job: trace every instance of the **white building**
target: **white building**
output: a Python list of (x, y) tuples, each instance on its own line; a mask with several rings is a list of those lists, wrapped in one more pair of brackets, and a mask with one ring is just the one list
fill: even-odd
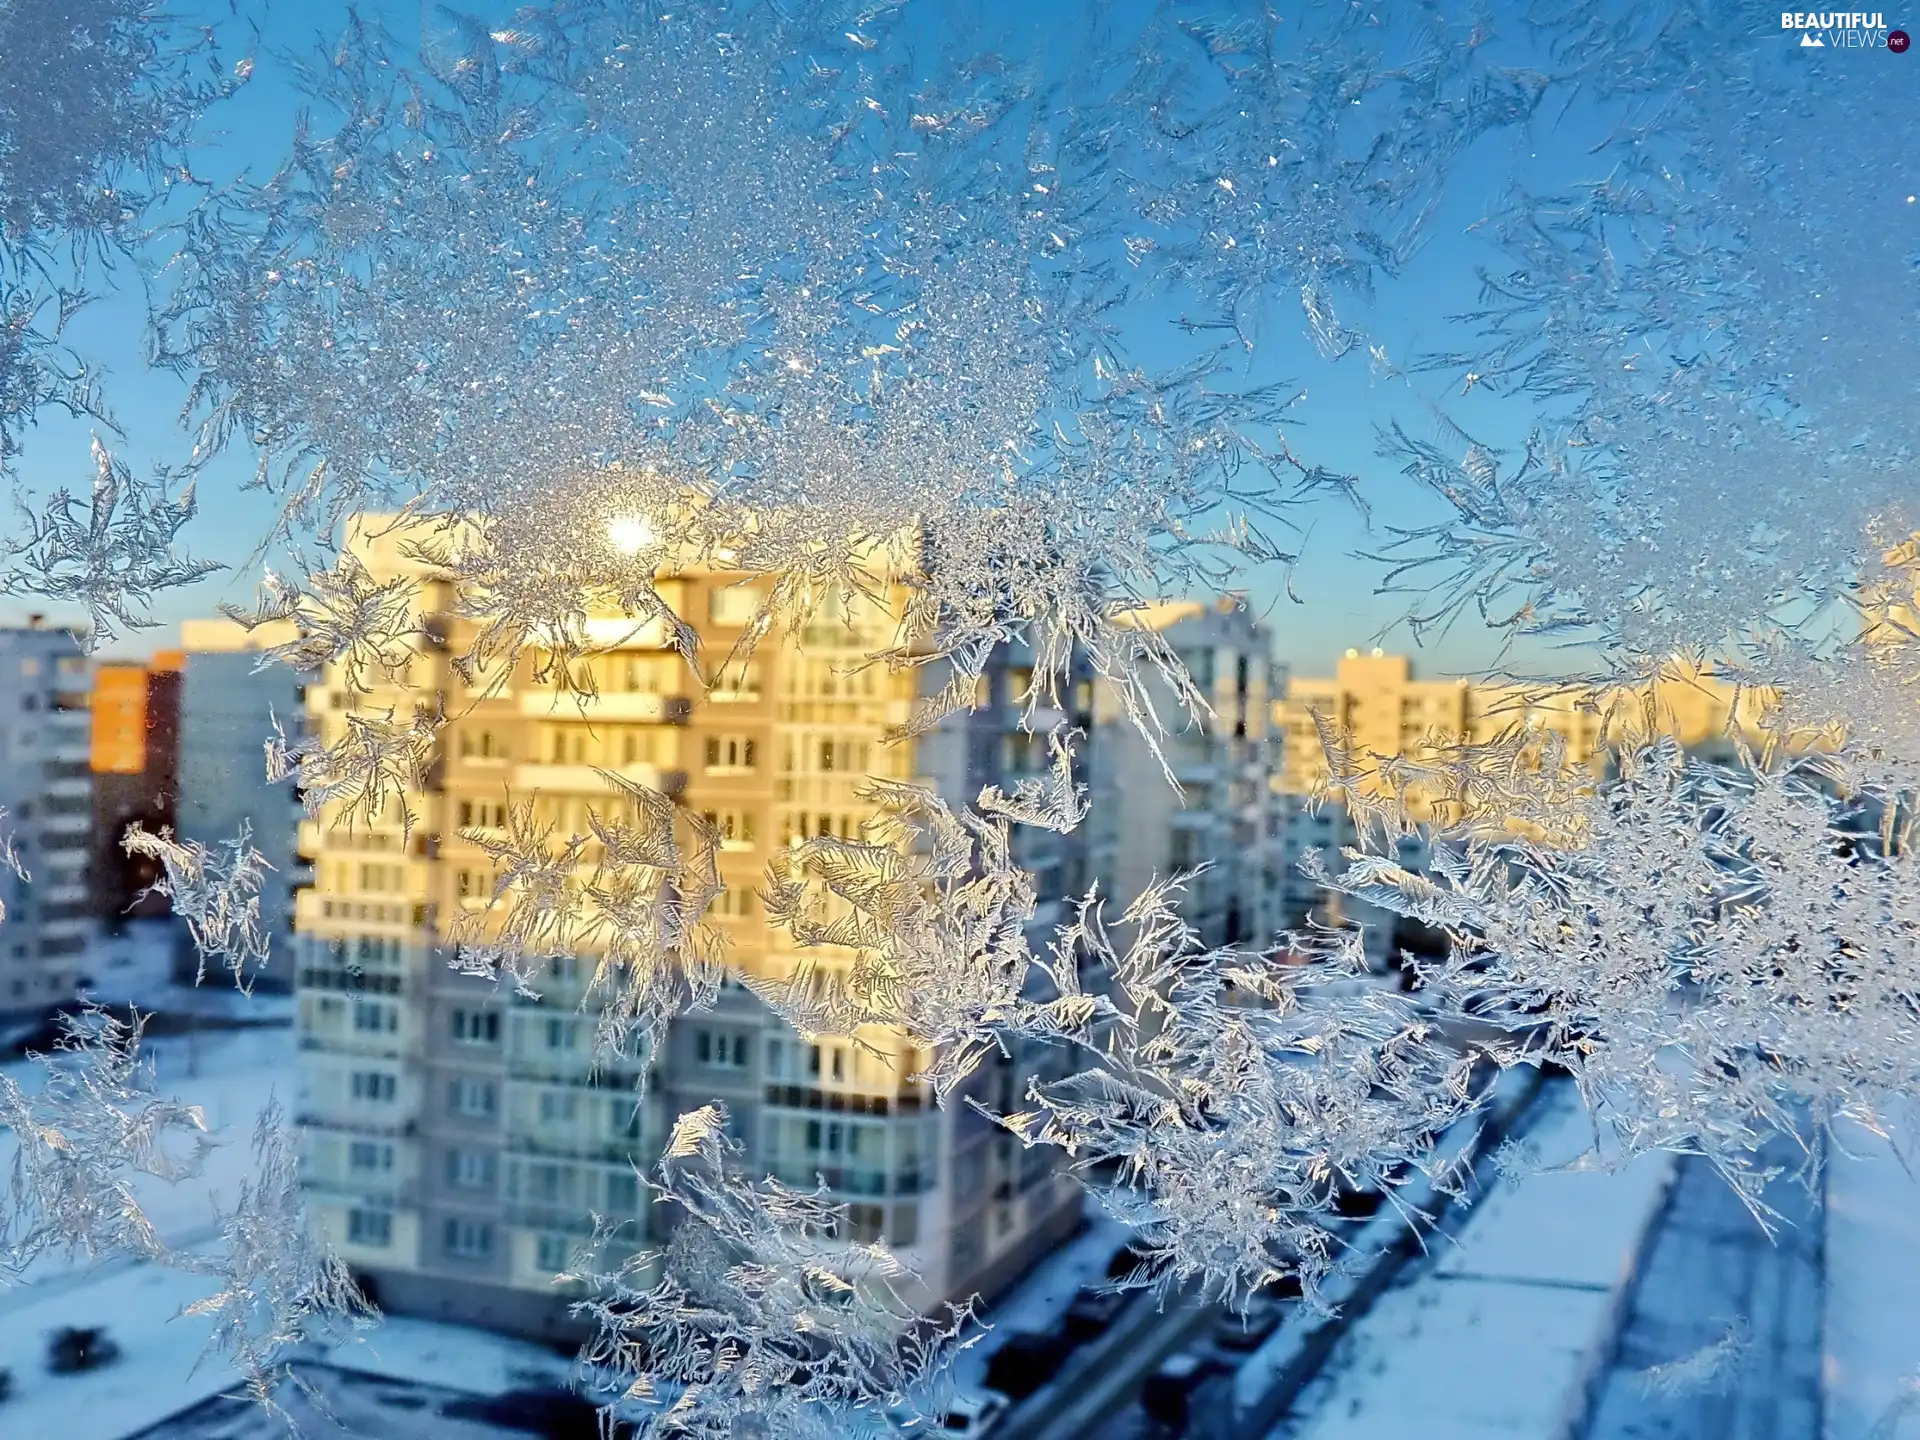
[(1109, 685), (1097, 682), (1090, 764), (1092, 865), (1113, 916), (1156, 879), (1206, 868), (1189, 881), (1181, 911), (1208, 945), (1267, 943), (1279, 929), (1280, 803), (1272, 781), (1280, 758), (1270, 713), (1277, 686), (1269, 632), (1237, 596), (1224, 596), (1212, 602), (1188, 601), (1156, 605), (1131, 613), (1131, 624), (1157, 631), (1179, 655), (1211, 713), (1189, 723), (1169, 685), (1149, 678), (1156, 711), (1169, 728), (1160, 745), (1178, 790)]
[(7, 913), (0, 925), (0, 1017), (17, 1020), (39, 1015), (72, 999), (80, 985), (91, 927), (86, 870), (93, 823), (89, 712), (89, 664), (76, 638), (67, 631), (36, 625), (0, 630), (0, 808), (0, 837), (10, 837), (31, 883), (0, 867), (0, 895)]
[[(292, 938), (295, 889), (307, 882), (307, 868), (297, 851), (297, 832), (302, 813), (291, 785), (266, 782), (264, 745), (276, 720), (291, 738), (304, 722), (304, 678), (277, 662), (259, 669), (260, 651), (295, 637), (291, 623), (266, 624), (251, 631), (229, 620), (190, 620), (183, 622), (181, 648), (185, 653), (181, 703), (177, 812), (180, 835), (210, 847), (234, 837), (243, 822), (251, 825), (253, 845), (274, 869), (266, 876), (261, 895), (262, 921), (273, 942), (268, 964), (256, 982), (267, 990), (290, 990), (293, 982)], [(191, 970), (198, 962), (183, 954), (182, 961)]]

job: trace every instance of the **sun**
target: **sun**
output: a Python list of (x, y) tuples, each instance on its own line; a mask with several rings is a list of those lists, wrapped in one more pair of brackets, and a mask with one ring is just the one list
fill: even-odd
[(629, 516), (615, 518), (609, 521), (607, 528), (607, 537), (611, 544), (623, 554), (632, 555), (656, 543), (658, 536), (646, 518)]

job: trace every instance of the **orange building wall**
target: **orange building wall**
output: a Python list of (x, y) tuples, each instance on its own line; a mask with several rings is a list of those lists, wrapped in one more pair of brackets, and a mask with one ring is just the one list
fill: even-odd
[(149, 688), (148, 671), (144, 666), (109, 664), (95, 668), (91, 720), (91, 769), (96, 773), (141, 774), (147, 767), (147, 709)]

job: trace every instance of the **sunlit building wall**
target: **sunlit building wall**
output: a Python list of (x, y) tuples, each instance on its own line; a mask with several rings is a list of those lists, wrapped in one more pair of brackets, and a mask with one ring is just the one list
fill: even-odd
[[(829, 1190), (850, 1208), (850, 1239), (885, 1241), (923, 1275), (926, 1300), (1002, 1289), (1079, 1220), (1081, 1196), (1041, 1152), (1024, 1152), (959, 1097), (942, 1109), (912, 1076), (926, 1063), (888, 1030), (862, 1036), (869, 1047), (804, 1043), (744, 987), (729, 984), (712, 1012), (681, 1017), (656, 1058), (642, 1105), (637, 1073), (594, 1068), (590, 1018), (579, 1010), (591, 956), (569, 957), (544, 967), (536, 1000), (449, 968), (447, 943), (457, 917), (486, 908), (494, 871), (470, 833), (501, 830), (510, 803), (529, 803), (563, 835), (588, 832), (588, 813), (614, 804), (601, 767), (662, 791), (716, 825), (726, 891), (712, 915), (740, 972), (786, 977), (798, 958), (767, 922), (757, 890), (781, 846), (819, 833), (855, 837), (872, 807), (856, 793), (868, 775), (927, 782), (956, 807), (1045, 755), (1017, 734), (1017, 679), (1005, 665), (986, 677), (979, 707), (913, 742), (885, 743), (917, 699), (917, 675), (857, 664), (892, 627), (900, 606), (809, 626), (794, 645), (770, 642), (705, 688), (654, 625), (594, 620), (593, 698), (562, 695), (528, 655), (514, 672), (468, 687), (450, 662), (474, 637), (450, 582), (370, 523), (354, 543), (375, 577), (413, 576), (428, 644), (361, 694), (331, 671), (307, 692), (310, 726), (330, 743), (355, 712), (444, 711), (426, 788), (410, 796), (411, 832), (396, 811), (348, 829), (323, 816), (300, 827), (314, 882), (298, 899), (298, 1019), (305, 1176), (321, 1225), (386, 1307), (537, 1335), (567, 1334), (566, 1298), (551, 1282), (598, 1215), (632, 1221), (631, 1241), (654, 1242), (661, 1212), (634, 1171), (651, 1167), (677, 1114), (723, 1099), (751, 1173)], [(748, 577), (701, 571), (660, 579), (661, 597), (699, 631), (709, 665), (726, 657), (763, 598)], [(1044, 832), (1021, 842), (1048, 895), (1079, 861), (1074, 840)], [(1018, 1103), (1020, 1061), (982, 1069), (974, 1093), (999, 1104)], [(1035, 921), (1043, 936), (1059, 918), (1051, 905)]]
[[(1319, 851), (1337, 870), (1339, 849), (1358, 841), (1350, 816), (1337, 799), (1316, 807), (1308, 802), (1327, 775), (1327, 758), (1317, 717), (1323, 718), (1357, 750), (1380, 756), (1435, 757), (1451, 744), (1487, 744), (1516, 726), (1558, 735), (1568, 763), (1590, 763), (1604, 743), (1661, 734), (1700, 754), (1731, 749), (1736, 731), (1753, 743), (1758, 701), (1707, 675), (1674, 671), (1649, 690), (1592, 693), (1476, 683), (1467, 679), (1421, 680), (1408, 656), (1349, 649), (1329, 677), (1291, 677), (1272, 711), (1285, 753), (1274, 783), (1283, 807), (1282, 908), (1289, 924), (1346, 918), (1366, 923), (1369, 947), (1383, 960), (1394, 944), (1393, 918), (1321, 889), (1298, 868), (1308, 852)], [(1422, 839), (1412, 835), (1399, 841), (1399, 863), (1419, 871), (1429, 860)], [(1408, 796), (1414, 819), (1425, 819), (1433, 798), (1416, 790)]]

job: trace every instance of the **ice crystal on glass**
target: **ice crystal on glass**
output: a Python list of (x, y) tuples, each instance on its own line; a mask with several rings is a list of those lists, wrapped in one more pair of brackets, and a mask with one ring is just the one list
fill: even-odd
[(663, 1250), (639, 1252), (608, 1273), (586, 1268), (562, 1278), (587, 1285), (592, 1293), (573, 1308), (596, 1329), (581, 1358), (586, 1389), (605, 1398), (604, 1420), (630, 1422), (639, 1435), (727, 1440), (744, 1432), (822, 1440), (891, 1433), (881, 1409), (908, 1404), (971, 1336), (971, 1311), (941, 1307), (929, 1317), (912, 1302), (912, 1274), (883, 1247), (840, 1239), (846, 1214), (821, 1192), (796, 1191), (772, 1179), (751, 1182), (741, 1171), (742, 1146), (726, 1137), (727, 1111), (716, 1104), (680, 1116), (659, 1165), (658, 1198), (671, 1228)]
[(1043, 971), (1028, 940), (1038, 901), (1032, 875), (1013, 861), (1013, 815), (1067, 830), (1077, 821), (1084, 798), (1071, 779), (1069, 752), (1056, 745), (1057, 769), (1050, 779), (1028, 779), (1011, 799), (989, 786), (977, 810), (955, 811), (925, 788), (887, 781), (869, 781), (862, 793), (879, 811), (860, 840), (822, 835), (799, 842), (770, 866), (764, 892), (768, 917), (803, 950), (832, 946), (853, 956), (849, 966), (801, 965), (787, 981), (752, 980), (755, 990), (804, 1034), (854, 1034), (863, 1024), (892, 1026), (934, 1055), (926, 1079), (947, 1096), (1012, 1035), (1045, 1035), (1084, 1018), (1097, 1002), (1080, 991), (1074, 972), (1048, 968), (1055, 994), (1035, 1000), (1029, 983)]
[(41, 511), (23, 514), (23, 538), (6, 544), (0, 583), (5, 590), (78, 603), (86, 608), (92, 620), (89, 645), (97, 645), (126, 631), (154, 626), (146, 608), (157, 591), (192, 583), (221, 566), (192, 558), (175, 546), (178, 534), (196, 512), (192, 484), (172, 495), (164, 475), (143, 484), (96, 439), (93, 447), (94, 477), (90, 494), (84, 501), (64, 488), (55, 492)]
[(245, 993), (251, 990), (253, 974), (268, 963), (270, 944), (260, 913), (260, 889), (271, 866), (251, 844), (251, 823), (243, 821), (237, 835), (211, 848), (194, 840), (176, 840), (169, 828), (155, 834), (136, 825), (129, 828), (121, 841), (126, 853), (159, 860), (164, 874), (147, 892), (169, 897), (173, 913), (185, 921), (199, 959), (196, 984), (205, 979), (208, 961), (216, 961), (232, 972), (236, 986)]
[(11, 1076), (0, 1074), (0, 1123), (13, 1132), (17, 1148), (0, 1218), (0, 1264), (16, 1273), (50, 1251), (92, 1259), (117, 1256), (159, 1259), (168, 1252), (135, 1194), (141, 1176), (174, 1182), (199, 1172), (208, 1147), (201, 1109), (154, 1094), (151, 1069), (138, 1055), (145, 1017), (121, 1020), (101, 1009), (88, 1009), (66, 1018), (55, 1050), (36, 1058), (44, 1076), (38, 1090), (27, 1089)]
[(1438, 1134), (1477, 1107), (1472, 1054), (1449, 1046), (1417, 1004), (1402, 994), (1354, 983), (1365, 971), (1353, 932), (1297, 936), (1298, 954), (1276, 957), (1204, 947), (1177, 910), (1177, 885), (1153, 886), (1121, 915), (1118, 935), (1091, 901), (1059, 937), (1056, 974), (1092, 967), (1112, 982), (1112, 1004), (1087, 1010), (1056, 1037), (1080, 1050), (1084, 1064), (1062, 1079), (1030, 1081), (1026, 1109), (1001, 1120), (1024, 1144), (1060, 1146), (1112, 1212), (1138, 1229), (1134, 1246), (1149, 1258), (1141, 1278), (1163, 1287), (1189, 1285), (1234, 1304), (1283, 1277), (1297, 1277), (1310, 1301), (1341, 1257), (1333, 1214), (1341, 1190), (1373, 1189), (1389, 1194), (1423, 1166), (1438, 1185), (1452, 1183), (1430, 1164)]
[(1773, 1133), (1798, 1134), (1817, 1157), (1816, 1130), (1845, 1115), (1872, 1123), (1920, 1081), (1907, 1043), (1920, 995), (1909, 844), (1882, 845), (1880, 816), (1847, 801), (1813, 761), (1760, 768), (1687, 759), (1670, 741), (1623, 754), (1619, 777), (1588, 789), (1559, 837), (1485, 831), (1437, 844), (1429, 876), (1353, 848), (1336, 884), (1368, 902), (1421, 919), (1449, 936), (1451, 953), (1423, 978), (1423, 992), (1446, 1011), (1504, 1027), (1509, 1039), (1493, 1052), (1508, 1062), (1551, 1062), (1573, 1071), (1599, 1122), (1612, 1128), (1630, 1153), (1662, 1147), (1703, 1153), (1751, 1193), (1755, 1151)]
[(327, 813), (332, 824), (349, 827), (396, 814), (409, 835), (416, 816), (406, 797), (418, 793), (443, 722), (438, 713), (418, 704), (408, 713), (397, 707), (343, 714), (340, 735), (330, 745), (309, 732), (289, 736), (276, 721), (273, 735), (264, 740), (267, 779), (273, 782), (293, 780), (310, 815)]
[(613, 793), (608, 803), (588, 810), (588, 832), (561, 834), (556, 825), (539, 819), (532, 801), (508, 805), (504, 830), (471, 829), (462, 835), (493, 862), (490, 888), (452, 922), (453, 967), (461, 972), (510, 980), (519, 992), (531, 995), (543, 961), (588, 954), (592, 968), (580, 1003), (593, 1017), (596, 1054), (603, 1058), (647, 1056), (675, 1014), (711, 1005), (724, 972), (722, 936), (707, 923), (707, 911), (724, 890), (717, 864), (719, 837), (707, 820), (683, 810), (659, 792), (606, 770), (599, 776)]
[(1669, 1399), (1724, 1390), (1751, 1359), (1752, 1339), (1750, 1328), (1744, 1319), (1737, 1318), (1728, 1325), (1722, 1338), (1682, 1357), (1641, 1371), (1637, 1378), (1642, 1392), (1650, 1396)]
[(217, 1216), (218, 1240), (210, 1251), (180, 1255), (177, 1265), (218, 1279), (217, 1291), (184, 1307), (181, 1315), (210, 1318), (213, 1324), (204, 1355), (223, 1357), (240, 1371), (254, 1401), (278, 1413), (272, 1392), (286, 1376), (286, 1353), (301, 1343), (325, 1339), (370, 1321), (373, 1313), (343, 1263), (315, 1237), (301, 1184), (296, 1146), (277, 1100), (268, 1102), (258, 1117), (253, 1138), (254, 1166), (230, 1206)]
[(396, 679), (414, 653), (419, 632), (415, 616), (414, 585), (406, 579), (377, 582), (353, 553), (342, 552), (332, 568), (308, 573), (305, 588), (268, 571), (257, 607), (250, 611), (231, 605), (222, 607), (227, 616), (251, 630), (282, 620), (297, 626), (297, 638), (262, 648), (261, 664), (281, 663), (304, 675), (335, 663), (346, 688), (361, 693), (373, 679)]

